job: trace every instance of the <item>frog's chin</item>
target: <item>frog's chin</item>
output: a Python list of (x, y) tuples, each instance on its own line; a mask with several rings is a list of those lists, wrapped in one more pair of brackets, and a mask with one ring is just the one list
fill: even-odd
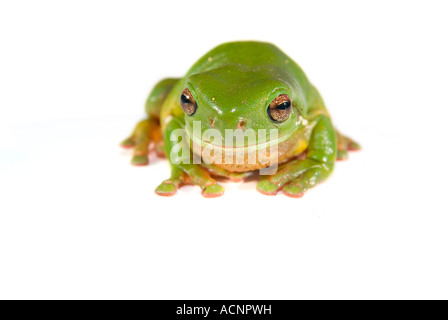
[(281, 136), (281, 137), (257, 144), (238, 147), (239, 146), (223, 146), (205, 141), (193, 135), (187, 129), (186, 131), (193, 148), (193, 153), (200, 156), (203, 162), (219, 167), (230, 172), (245, 172), (252, 171), (267, 167), (284, 162), (287, 158), (291, 156), (294, 151), (294, 142), (290, 134)]

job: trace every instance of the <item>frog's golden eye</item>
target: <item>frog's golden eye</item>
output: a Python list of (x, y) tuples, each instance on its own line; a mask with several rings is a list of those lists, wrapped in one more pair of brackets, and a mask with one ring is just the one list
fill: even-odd
[(283, 94), (281, 95), (280, 95), (271, 102), (267, 110), (267, 112), (269, 116), (273, 121), (278, 122), (282, 122), (286, 121), (289, 117), (291, 113), (292, 105), (291, 106), (291, 101), (288, 95), (284, 94)]
[(197, 109), (197, 104), (193, 96), (188, 88), (185, 88), (181, 95), (180, 99), (180, 103), (182, 108), (186, 114), (190, 116), (194, 115)]

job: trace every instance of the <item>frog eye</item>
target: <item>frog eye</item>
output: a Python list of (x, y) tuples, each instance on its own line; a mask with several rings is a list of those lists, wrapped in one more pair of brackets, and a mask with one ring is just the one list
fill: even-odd
[(180, 99), (180, 103), (182, 108), (186, 114), (190, 116), (194, 115), (197, 109), (197, 104), (193, 96), (188, 88), (185, 88), (181, 95)]
[(282, 122), (286, 121), (289, 117), (290, 116), (292, 107), (291, 106), (291, 101), (288, 95), (284, 94), (282, 94), (275, 98), (270, 104), (267, 110), (267, 112), (272, 121), (278, 122)]

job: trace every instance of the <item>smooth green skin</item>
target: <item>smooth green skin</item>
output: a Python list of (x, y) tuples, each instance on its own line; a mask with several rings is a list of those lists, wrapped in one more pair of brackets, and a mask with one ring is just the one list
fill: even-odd
[[(196, 62), (182, 79), (165, 79), (158, 83), (149, 95), (146, 104), (147, 119), (139, 123), (131, 136), (121, 144), (125, 147), (134, 147), (133, 165), (143, 165), (148, 163), (148, 146), (151, 141), (151, 132), (157, 129), (154, 121), (160, 120), (165, 150), (165, 154), (169, 155), (174, 143), (169, 140), (173, 130), (185, 128), (191, 138), (193, 121), (201, 121), (202, 132), (210, 128), (213, 119), (213, 128), (220, 130), (225, 137), (225, 129), (236, 129), (241, 120), (245, 121), (245, 129), (274, 129), (278, 129), (279, 137), (288, 137), (294, 133), (307, 132), (299, 142), (301, 146), (295, 154), (306, 151), (306, 158), (301, 160), (293, 158), (288, 162), (282, 165), (274, 175), (264, 176), (257, 186), (258, 191), (268, 195), (274, 195), (282, 188), (284, 194), (293, 197), (301, 197), (305, 191), (327, 178), (333, 170), (339, 145), (339, 151), (343, 158), (348, 150), (359, 149), (359, 145), (336, 132), (320, 95), (297, 64), (273, 44), (259, 42), (233, 42), (220, 45), (209, 52)], [(215, 197), (224, 194), (224, 189), (215, 182), (210, 173), (235, 180), (244, 178), (245, 173), (231, 173), (218, 167), (195, 164), (171, 164), (172, 173), (170, 178), (162, 183), (155, 191), (160, 195), (172, 196), (181, 184), (190, 183), (200, 186), (205, 197)], [(270, 102), (280, 94), (287, 94), (291, 99), (293, 107), (290, 117), (284, 123), (272, 122), (267, 113), (267, 108)], [(199, 107), (193, 116), (186, 115), (180, 106), (179, 99), (184, 88), (189, 88)]]

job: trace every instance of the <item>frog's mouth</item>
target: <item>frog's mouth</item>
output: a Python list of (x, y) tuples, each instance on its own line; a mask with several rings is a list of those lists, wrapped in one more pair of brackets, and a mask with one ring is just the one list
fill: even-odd
[[(191, 132), (191, 128), (186, 127), (185, 131), (189, 140), (196, 146), (201, 147), (201, 150), (205, 148), (209, 150), (224, 151), (228, 150), (232, 150), (238, 153), (242, 153), (246, 154), (263, 150), (267, 150), (276, 147), (287, 140), (294, 134), (292, 133), (285, 134), (280, 137), (268, 140), (263, 142), (241, 146), (231, 146), (223, 144), (215, 144), (209, 141), (204, 140), (200, 137), (198, 137)], [(225, 139), (221, 139), (222, 142)]]

